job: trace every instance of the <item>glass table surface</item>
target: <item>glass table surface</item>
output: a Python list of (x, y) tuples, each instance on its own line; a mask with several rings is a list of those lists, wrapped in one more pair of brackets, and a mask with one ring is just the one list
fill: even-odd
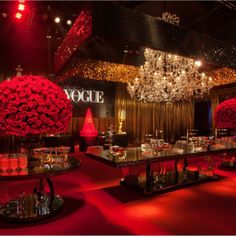
[(168, 149), (156, 150), (155, 153), (148, 151), (142, 152), (140, 147), (135, 147), (133, 148), (128, 148), (121, 152), (112, 153), (108, 150), (89, 152), (86, 153), (86, 155), (105, 163), (111, 166), (119, 168), (120, 167), (130, 166), (145, 163), (148, 161), (158, 162), (171, 160), (175, 160), (194, 157), (201, 156), (219, 154), (227, 153), (236, 152), (236, 148), (222, 149), (207, 150), (202, 149), (201, 151), (193, 152), (184, 151), (180, 154), (176, 148), (174, 147)]
[(36, 178), (44, 177), (48, 177), (58, 175), (69, 172), (79, 167), (80, 165), (80, 161), (72, 157), (69, 157), (67, 161), (62, 163), (46, 163), (40, 164), (40, 160), (36, 159), (29, 161), (28, 164), (27, 168), (23, 169), (19, 168), (14, 171), (10, 170), (10, 169), (3, 172), (3, 170), (0, 170), (0, 180), (22, 180)]

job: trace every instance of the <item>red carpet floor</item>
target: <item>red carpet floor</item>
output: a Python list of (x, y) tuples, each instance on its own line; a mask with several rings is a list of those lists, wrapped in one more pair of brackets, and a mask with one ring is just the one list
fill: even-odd
[[(0, 234), (3, 235), (236, 235), (236, 171), (216, 171), (225, 178), (219, 180), (202, 184), (163, 194), (156, 195), (148, 197), (134, 190), (124, 186), (119, 186), (119, 180), (122, 176), (121, 171), (80, 155), (82, 164), (80, 168), (73, 172), (52, 178), (55, 187), (55, 191), (63, 197), (65, 201), (64, 209), (57, 215), (48, 219), (36, 223), (26, 224), (12, 224), (0, 221)], [(36, 181), (23, 182), (0, 182), (0, 200), (5, 200), (16, 197), (21, 189), (30, 192), (35, 185)]]

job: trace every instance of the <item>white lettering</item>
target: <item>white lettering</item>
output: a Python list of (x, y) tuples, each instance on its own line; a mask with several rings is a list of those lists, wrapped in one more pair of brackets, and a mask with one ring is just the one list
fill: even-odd
[(87, 90), (83, 90), (81, 93), (81, 98), (83, 102), (90, 102), (89, 99), (89, 94)]
[(89, 92), (89, 98), (90, 102), (95, 103), (97, 103), (96, 98), (96, 91), (92, 90), (90, 91)]
[(97, 91), (98, 95), (97, 94), (98, 102), (99, 103), (104, 103), (104, 92), (102, 91)]
[(92, 103), (104, 103), (104, 93), (103, 91), (89, 90), (81, 90), (81, 91), (77, 89), (64, 88), (65, 93), (68, 99), (72, 100), (73, 102), (77, 103), (81, 101), (85, 103), (91, 102)]
[(79, 102), (80, 100), (81, 95), (80, 97), (80, 91), (76, 89), (72, 91), (71, 94), (71, 98), (73, 102)]
[(71, 99), (70, 96), (71, 93), (67, 90), (69, 89), (64, 89), (64, 91), (68, 99)]

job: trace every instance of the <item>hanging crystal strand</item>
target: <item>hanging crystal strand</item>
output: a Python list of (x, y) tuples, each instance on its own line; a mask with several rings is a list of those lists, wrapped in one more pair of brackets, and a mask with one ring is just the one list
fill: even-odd
[(204, 73), (200, 74), (198, 71), (198, 67), (200, 66), (199, 62), (192, 59), (167, 53), (152, 49), (146, 48), (144, 52), (144, 56), (146, 60), (144, 65), (140, 67), (139, 74), (139, 78), (137, 78), (131, 83), (126, 87), (132, 99), (141, 100), (148, 102), (172, 102), (182, 100), (189, 100), (193, 97), (198, 98), (203, 97), (204, 94), (209, 92), (213, 84), (212, 78), (207, 78)]

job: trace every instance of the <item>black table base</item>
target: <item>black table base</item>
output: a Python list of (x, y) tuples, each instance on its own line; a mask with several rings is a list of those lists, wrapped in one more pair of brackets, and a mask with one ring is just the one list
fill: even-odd
[(53, 197), (53, 201), (50, 209), (50, 213), (46, 214), (39, 215), (37, 214), (27, 217), (23, 216), (25, 215), (20, 216), (16, 214), (18, 213), (8, 213), (11, 211), (5, 206), (9, 206), (11, 203), (11, 201), (7, 203), (2, 207), (0, 209), (0, 216), (1, 220), (12, 223), (31, 223), (37, 221), (38, 221), (49, 218), (57, 214), (62, 210), (64, 202), (62, 198), (58, 195), (56, 195)]
[[(48, 218), (58, 213), (62, 209), (64, 202), (60, 196), (55, 194), (53, 183), (51, 180), (51, 177), (62, 174), (72, 171), (76, 169), (80, 166), (80, 161), (73, 158), (69, 157), (67, 161), (64, 161), (63, 166), (57, 164), (53, 164), (45, 166), (41, 164), (39, 167), (35, 166), (27, 168), (27, 172), (23, 175), (16, 174), (14, 175), (7, 175), (7, 173), (4, 175), (0, 175), (0, 180), (6, 181), (17, 180), (25, 180), (38, 179), (40, 184), (33, 188), (32, 193), (26, 194), (24, 191), (19, 194), (19, 196), (14, 199), (10, 200), (6, 203), (0, 206), (0, 218), (5, 221), (15, 223), (29, 223), (40, 220)], [(45, 186), (48, 186), (49, 191), (46, 191)]]

